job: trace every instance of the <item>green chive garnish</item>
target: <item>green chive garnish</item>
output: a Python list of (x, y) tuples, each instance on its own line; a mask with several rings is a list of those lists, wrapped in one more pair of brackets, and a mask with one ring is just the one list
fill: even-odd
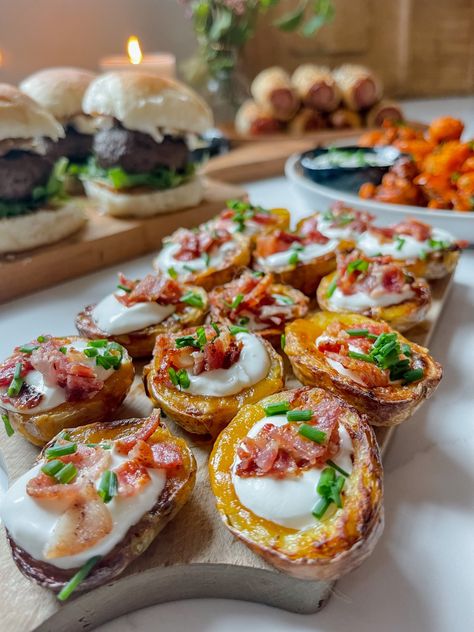
[(87, 561), (81, 568), (67, 583), (62, 589), (57, 596), (58, 600), (63, 601), (67, 600), (80, 583), (88, 576), (93, 568), (100, 560), (102, 556), (96, 556)]
[(14, 433), (14, 431), (9, 420), (9, 418), (7, 414), (2, 414), (1, 417), (4, 424), (5, 430), (6, 433), (8, 437), (11, 437)]
[(256, 278), (260, 278), (264, 276), (266, 274), (262, 271), (258, 270), (253, 270), (252, 273)]
[(268, 416), (272, 416), (287, 413), (290, 409), (290, 403), (287, 401), (284, 401), (271, 404), (264, 407), (265, 414)]
[(280, 340), (281, 344), (281, 348), (283, 349), (285, 348), (286, 340), (286, 336), (285, 334), (281, 334), (281, 338)]
[(184, 264), (182, 268), (188, 272), (192, 273), (196, 272), (196, 270), (190, 266), (186, 264)]
[(404, 355), (409, 356), (411, 356), (411, 348), (409, 344), (405, 343), (401, 345), (401, 349)]
[(299, 256), (297, 251), (293, 251), (289, 257), (288, 261), (289, 265), (291, 265), (295, 266), (298, 264), (299, 260)]
[(357, 359), (365, 361), (369, 363), (374, 363), (374, 361), (371, 356), (366, 354), (352, 351), (348, 351), (348, 356), (354, 359)]
[(201, 326), (197, 328), (196, 332), (196, 336), (197, 342), (200, 348), (204, 347), (206, 345), (207, 341), (206, 333), (204, 327)]
[(89, 340), (88, 345), (89, 346), (95, 348), (99, 348), (104, 347), (107, 345), (108, 341), (107, 339), (99, 339), (95, 340)]
[(181, 301), (191, 306), (201, 308), (205, 305), (201, 296), (195, 292), (189, 291), (181, 297)]
[(208, 267), (210, 262), (210, 257), (209, 253), (205, 252), (202, 254), (202, 258), (204, 259), (205, 266)]
[(353, 261), (352, 261), (348, 264), (347, 269), (348, 272), (351, 273), (355, 271), (359, 271), (363, 272), (367, 271), (369, 265), (368, 261), (362, 259), (358, 259)]
[(329, 285), (326, 292), (326, 296), (327, 298), (331, 298), (335, 291), (337, 286), (337, 277), (336, 275)]
[(63, 465), (63, 467), (59, 471), (55, 473), (54, 477), (62, 484), (67, 484), (71, 482), (76, 477), (77, 473), (77, 469), (73, 463), (69, 462), (69, 463)]
[(277, 305), (293, 305), (295, 301), (291, 298), (284, 295), (276, 294), (272, 295)]
[(405, 239), (399, 236), (398, 235), (397, 240), (396, 250), (399, 251), (402, 249), (406, 241)]
[(316, 519), (320, 520), (324, 516), (332, 501), (325, 497), (321, 497), (315, 505), (312, 510), (312, 514)]
[(41, 343), (45, 342), (46, 341), (46, 337), (42, 335), (41, 335), (37, 337), (37, 341)]
[(108, 470), (103, 473), (99, 484), (98, 491), (99, 496), (101, 497), (104, 503), (109, 503), (113, 497), (117, 495), (118, 491), (118, 481), (116, 473), (112, 471)]
[(27, 345), (19, 347), (20, 352), (24, 353), (29, 355), (30, 354), (35, 350), (39, 348), (39, 346), (28, 346)]
[(341, 474), (346, 477), (349, 477), (350, 475), (349, 473), (344, 470), (333, 461), (331, 460), (327, 460), (326, 463), (330, 466), (332, 467)]
[(318, 429), (313, 426), (306, 424), (302, 424), (299, 429), (298, 433), (308, 439), (316, 443), (321, 444), (325, 442), (327, 435), (327, 433)]
[(183, 348), (187, 347), (200, 348), (198, 343), (196, 339), (192, 335), (189, 335), (185, 336), (179, 337), (175, 339), (175, 343), (177, 348)]
[(288, 421), (294, 422), (299, 421), (310, 421), (313, 415), (313, 411), (307, 409), (304, 410), (291, 410), (287, 412), (287, 417)]
[(53, 477), (63, 468), (64, 464), (63, 462), (57, 459), (55, 459), (48, 462), (41, 467), (41, 471), (45, 474), (49, 476)]
[(169, 276), (174, 279), (176, 279), (178, 275), (175, 269), (176, 268), (170, 267), (167, 271)]
[(211, 326), (214, 330), (216, 334), (216, 336), (218, 336), (220, 335), (220, 331), (218, 326), (215, 322), (211, 322)]
[(250, 318), (246, 316), (242, 316), (244, 317), (239, 318), (238, 323), (240, 326), (244, 326), (248, 324), (250, 320)]
[(118, 284), (116, 288), (124, 291), (127, 293), (129, 293), (133, 290), (132, 289), (127, 287), (122, 284)]
[(368, 329), (349, 329), (345, 331), (351, 336), (363, 337), (367, 337), (369, 333)]
[(175, 369), (171, 367), (168, 368), (168, 373), (171, 381), (174, 386), (178, 386), (179, 385), (179, 381)]
[(23, 385), (24, 380), (21, 376), (22, 367), (22, 363), (18, 362), (15, 366), (13, 377), (7, 390), (7, 395), (10, 397), (14, 397), (18, 396), (20, 392)]
[(83, 352), (87, 357), (96, 357), (99, 353), (98, 349), (94, 348), (85, 348)]
[(190, 379), (186, 370), (184, 369), (180, 369), (177, 373), (177, 378), (181, 387), (185, 389), (189, 387), (190, 385)]
[(414, 369), (410, 370), (403, 374), (403, 379), (405, 383), (410, 383), (422, 379), (424, 375), (424, 372), (422, 368), (416, 368), (418, 369)]
[(231, 325), (233, 326), (229, 326), (229, 331), (232, 335), (236, 335), (238, 333), (247, 333), (249, 332), (248, 328), (241, 326), (235, 325)]
[(238, 294), (237, 294), (230, 305), (231, 309), (236, 309), (244, 299), (244, 295), (240, 293)]
[(60, 348), (59, 346), (59, 351), (64, 354), (68, 353), (67, 352), (67, 347), (65, 346), (61, 346)]
[(55, 445), (51, 447), (46, 449), (45, 455), (48, 459), (52, 459), (56, 457), (73, 454), (77, 451), (77, 443), (68, 443), (70, 444), (59, 445)]

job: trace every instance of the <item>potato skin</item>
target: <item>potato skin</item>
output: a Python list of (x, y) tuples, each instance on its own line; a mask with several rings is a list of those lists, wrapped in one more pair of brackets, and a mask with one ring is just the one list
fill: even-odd
[[(382, 307), (374, 307), (358, 312), (363, 315), (378, 321), (381, 320), (386, 322), (394, 329), (400, 332), (404, 332), (408, 330), (424, 320), (431, 305), (431, 294), (430, 285), (423, 279), (421, 278), (416, 280), (412, 286), (415, 293), (414, 297), (399, 304)], [(322, 279), (317, 291), (317, 298), (320, 309), (328, 311), (334, 311), (340, 313), (354, 313), (354, 310), (344, 309), (332, 309), (330, 301), (327, 296), (328, 289), (335, 277), (336, 271)]]
[[(12, 426), (32, 443), (38, 446), (42, 446), (65, 428), (70, 428), (101, 420), (117, 410), (125, 398), (132, 384), (135, 373), (132, 362), (126, 350), (125, 350), (120, 368), (113, 372), (111, 376), (105, 380), (103, 388), (90, 399), (74, 402), (65, 402), (55, 408), (42, 412), (30, 414), (2, 409), (0, 404), (0, 412), (7, 414)], [(67, 341), (82, 340), (77, 336), (68, 336)]]
[[(315, 528), (299, 531), (278, 525), (256, 515), (241, 504), (236, 494), (232, 481), (232, 471), (237, 443), (244, 438), (253, 425), (265, 415), (263, 407), (271, 403), (287, 400), (293, 391), (284, 391), (266, 398), (258, 403), (244, 406), (230, 424), (220, 434), (214, 446), (209, 463), (210, 480), (218, 511), (224, 523), (230, 531), (256, 553), (278, 569), (294, 577), (307, 580), (334, 580), (356, 568), (372, 551), (383, 529), (383, 475), (379, 451), (374, 433), (363, 417), (354, 409), (342, 401), (345, 411), (340, 420), (352, 439), (354, 450), (353, 470), (344, 487), (344, 506), (322, 521), (315, 520)], [(308, 389), (315, 402), (327, 395), (326, 391), (316, 388)], [(335, 401), (341, 404), (341, 399), (334, 397)]]
[(285, 352), (289, 359), (296, 377), (305, 385), (322, 387), (341, 397), (361, 413), (366, 414), (370, 424), (377, 426), (394, 426), (408, 419), (426, 399), (430, 397), (440, 382), (442, 375), (442, 367), (429, 354), (427, 349), (399, 336), (401, 342), (409, 344), (412, 350), (421, 360), (424, 366), (425, 375), (422, 380), (405, 385), (393, 385), (386, 387), (367, 388), (340, 374), (328, 365), (323, 355), (315, 347), (315, 340), (332, 321), (339, 321), (350, 327), (357, 328), (371, 319), (357, 314), (348, 314), (325, 312), (318, 312), (304, 319), (297, 320), (286, 327), (286, 337)]
[(428, 253), (425, 259), (419, 259), (402, 261), (405, 268), (415, 276), (424, 278), (428, 280), (434, 280), (443, 278), (455, 270), (460, 256), (461, 251), (458, 246), (453, 246), (452, 248)]
[(225, 427), (243, 405), (260, 400), (261, 398), (278, 391), (283, 387), (284, 380), (282, 359), (267, 341), (263, 340), (271, 362), (268, 374), (264, 379), (236, 394), (222, 397), (193, 395), (170, 387), (158, 380), (154, 364), (154, 358), (144, 369), (143, 375), (145, 390), (155, 406), (160, 406), (162, 410), (187, 431), (194, 434), (209, 435), (213, 438)]
[[(125, 568), (146, 550), (164, 527), (178, 512), (189, 498), (194, 487), (196, 476), (196, 464), (193, 454), (183, 439), (173, 436), (163, 423), (148, 440), (158, 443), (164, 440), (175, 444), (179, 449), (183, 458), (183, 467), (169, 475), (165, 487), (155, 505), (134, 525), (129, 529), (124, 539), (95, 566), (89, 575), (78, 587), (75, 592), (89, 590), (110, 581), (123, 572)], [(55, 592), (59, 592), (78, 569), (61, 569), (49, 564), (37, 561), (17, 545), (7, 533), (14, 560), (22, 573), (30, 579)], [(100, 441), (118, 439), (133, 433), (148, 420), (135, 418), (104, 422), (99, 422), (68, 430), (72, 440), (84, 443), (99, 443)]]
[(184, 328), (200, 325), (204, 320), (208, 307), (207, 293), (203, 288), (195, 286), (188, 286), (188, 289), (202, 296), (204, 307), (200, 308), (185, 305), (183, 309), (172, 314), (161, 323), (139, 330), (119, 335), (111, 335), (101, 330), (92, 318), (92, 311), (95, 305), (89, 305), (75, 317), (75, 325), (80, 334), (88, 338), (103, 338), (114, 341), (125, 347), (132, 358), (150, 357), (152, 354), (156, 336), (163, 333), (177, 332)]

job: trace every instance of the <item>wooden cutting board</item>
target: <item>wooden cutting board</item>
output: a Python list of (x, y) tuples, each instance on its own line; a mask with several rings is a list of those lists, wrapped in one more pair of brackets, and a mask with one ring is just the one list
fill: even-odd
[[(172, 432), (185, 436), (198, 461), (198, 478), (191, 500), (157, 538), (144, 555), (133, 563), (118, 579), (90, 592), (73, 597), (64, 604), (60, 604), (52, 593), (27, 580), (14, 565), (4, 534), (0, 539), (0, 629), (5, 632), (77, 632), (90, 629), (108, 620), (137, 609), (168, 601), (190, 598), (206, 597), (239, 599), (258, 602), (300, 613), (314, 613), (330, 598), (332, 583), (299, 580), (275, 570), (231, 535), (223, 525), (216, 511), (208, 480), (207, 463), (210, 445), (182, 432), (171, 420), (167, 419)], [(39, 451), (16, 434), (9, 439), (0, 435), (0, 446), (11, 482), (32, 465)], [(421, 344), (428, 345), (447, 299), (452, 280), (452, 276), (433, 284), (433, 303), (426, 321), (410, 332), (408, 337)], [(118, 416), (123, 418), (149, 415), (151, 406), (143, 391), (141, 381), (138, 377)], [(376, 429), (377, 437), (383, 451), (388, 446), (391, 431)], [(295, 386), (295, 377), (288, 370), (287, 385)]]

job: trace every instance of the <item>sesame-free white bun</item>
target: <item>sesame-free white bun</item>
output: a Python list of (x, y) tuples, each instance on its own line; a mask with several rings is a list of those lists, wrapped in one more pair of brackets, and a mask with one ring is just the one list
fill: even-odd
[(187, 182), (179, 186), (164, 190), (143, 192), (143, 189), (135, 193), (128, 191), (113, 190), (98, 181), (84, 179), (83, 183), (86, 194), (91, 201), (95, 202), (99, 210), (104, 214), (119, 217), (139, 217), (143, 218), (150, 217), (163, 213), (179, 210), (194, 206), (200, 203), (203, 197), (203, 185), (199, 176), (195, 176)]
[(32, 249), (37, 247), (56, 242), (74, 233), (84, 226), (87, 220), (86, 216), (81, 206), (75, 201), (71, 201), (56, 209), (37, 209), (28, 214), (19, 216), (0, 219), (0, 254), (16, 253)]
[(52, 115), (16, 87), (9, 84), (0, 83), (0, 140), (13, 139), (36, 139), (40, 137), (47, 137), (53, 140), (64, 137), (64, 130)]
[(42, 70), (31, 75), (22, 81), (19, 86), (21, 90), (54, 116), (61, 121), (66, 121), (70, 118), (82, 113), (82, 102), (86, 89), (97, 74), (83, 69), (68, 67), (56, 67)]
[(83, 112), (90, 115), (113, 117), (121, 122), (125, 128), (146, 133), (152, 136), (157, 142), (161, 142), (162, 137), (157, 128), (164, 128), (186, 132), (201, 133), (213, 125), (212, 112), (205, 102), (190, 88), (179, 82), (147, 73), (130, 71), (112, 72), (100, 76), (89, 85), (83, 100)]

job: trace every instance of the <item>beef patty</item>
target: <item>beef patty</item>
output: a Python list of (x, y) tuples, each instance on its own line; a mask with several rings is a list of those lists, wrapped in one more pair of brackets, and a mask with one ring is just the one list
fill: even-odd
[(34, 188), (46, 184), (49, 178), (53, 165), (53, 161), (48, 157), (25, 151), (19, 150), (12, 150), (0, 158), (0, 199), (12, 201), (28, 200), (31, 196)]
[(92, 152), (93, 135), (80, 133), (73, 126), (67, 126), (65, 130), (66, 134), (64, 138), (62, 138), (55, 142), (50, 139), (44, 139), (46, 147), (46, 154), (54, 161), (64, 156), (73, 162), (80, 163), (85, 162)]

